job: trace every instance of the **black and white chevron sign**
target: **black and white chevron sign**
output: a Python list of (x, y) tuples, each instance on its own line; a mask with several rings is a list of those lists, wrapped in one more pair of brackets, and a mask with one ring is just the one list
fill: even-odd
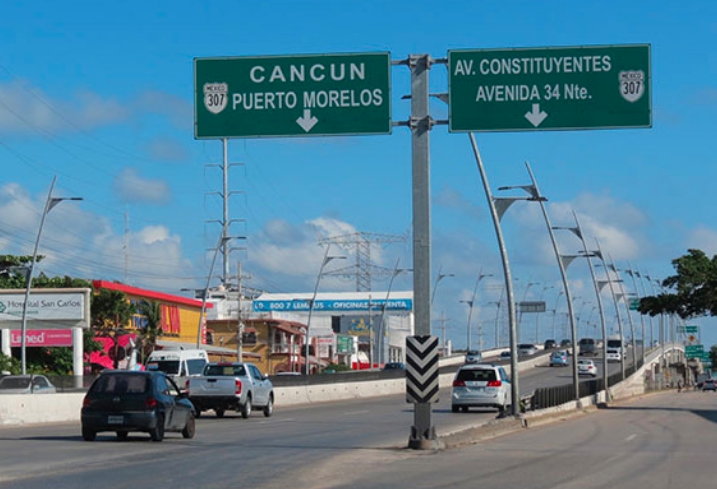
[(429, 335), (423, 336), (407, 336), (406, 341), (407, 370), (406, 375), (406, 400), (410, 403), (437, 403), (439, 388), (438, 363), (438, 337)]

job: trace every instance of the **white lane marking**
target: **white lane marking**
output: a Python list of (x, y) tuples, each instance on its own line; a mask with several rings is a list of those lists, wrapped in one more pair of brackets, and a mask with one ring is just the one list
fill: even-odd
[(368, 410), (363, 410), (361, 411), (355, 411), (343, 413), (345, 414), (343, 415), (350, 416), (361, 414), (366, 414), (371, 412)]
[(635, 434), (633, 434), (629, 436), (624, 440), (627, 442), (629, 442), (635, 439), (638, 436)]

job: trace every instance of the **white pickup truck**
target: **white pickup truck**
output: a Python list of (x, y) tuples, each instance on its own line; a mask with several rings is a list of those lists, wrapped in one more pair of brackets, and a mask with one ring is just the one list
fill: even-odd
[(253, 407), (260, 407), (267, 418), (273, 414), (274, 397), (273, 386), (267, 375), (263, 374), (254, 364), (246, 362), (211, 362), (206, 365), (201, 376), (189, 378), (186, 384), (189, 400), (194, 404), (196, 417), (200, 416), (202, 411), (213, 409), (218, 417), (223, 417), (226, 410), (234, 410), (241, 414), (242, 418), (248, 418), (251, 414)]

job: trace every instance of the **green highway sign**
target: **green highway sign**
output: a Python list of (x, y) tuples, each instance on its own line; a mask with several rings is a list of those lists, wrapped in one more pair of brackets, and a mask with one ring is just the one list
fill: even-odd
[(449, 88), (449, 131), (454, 132), (483, 131), (519, 131), (651, 127), (650, 45), (614, 45), (610, 46), (593, 46), (499, 49), (453, 50), (448, 51)]
[(391, 134), (390, 70), (391, 64), (389, 52), (373, 53), (301, 55), (250, 57), (199, 58), (194, 60), (195, 94), (195, 139), (214, 139), (239, 137), (356, 135), (365, 134)]
[(636, 311), (638, 310), (640, 301), (638, 298), (629, 298), (628, 300), (629, 310)]
[(684, 332), (687, 333), (698, 333), (698, 326), (694, 325), (688, 325), (684, 327)]
[(695, 358), (699, 357), (701, 358), (704, 352), (704, 347), (700, 344), (698, 345), (689, 345), (685, 346), (685, 353), (686, 357), (691, 358)]

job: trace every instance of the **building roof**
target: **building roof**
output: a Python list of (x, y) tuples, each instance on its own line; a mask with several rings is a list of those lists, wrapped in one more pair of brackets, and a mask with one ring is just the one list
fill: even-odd
[[(169, 302), (193, 307), (202, 308), (202, 300), (193, 299), (182, 296), (178, 296), (165, 293), (147, 290), (115, 282), (111, 282), (102, 280), (95, 280), (92, 283), (94, 290), (103, 289), (112, 290), (122, 292), (129, 295), (139, 296), (164, 302)], [(205, 309), (213, 308), (213, 304), (206, 302)]]

